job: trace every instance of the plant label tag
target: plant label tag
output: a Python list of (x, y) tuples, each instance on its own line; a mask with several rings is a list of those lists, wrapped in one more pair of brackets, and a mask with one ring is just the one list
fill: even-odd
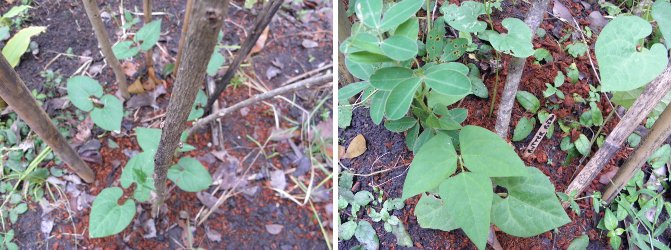
[(556, 118), (555, 114), (550, 114), (546, 120), (541, 126), (535, 135), (530, 143), (526, 148), (524, 151), (524, 153), (523, 157), (526, 158), (530, 156), (536, 149), (540, 144), (540, 143), (547, 133), (547, 132), (550, 127), (554, 122)]

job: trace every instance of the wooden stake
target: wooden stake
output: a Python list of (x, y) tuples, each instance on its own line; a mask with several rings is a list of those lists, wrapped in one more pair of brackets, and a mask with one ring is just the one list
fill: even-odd
[(153, 216), (158, 216), (159, 209), (165, 200), (166, 192), (166, 182), (167, 172), (179, 143), (180, 136), (185, 129), (188, 116), (197, 94), (205, 79), (207, 66), (217, 42), (217, 36), (220, 31), (229, 6), (229, 0), (202, 0), (194, 3), (193, 16), (189, 25), (193, 29), (189, 29), (184, 51), (184, 64), (190, 67), (179, 67), (178, 73), (167, 109), (166, 118), (162, 127), (161, 139), (154, 159), (155, 167), (155, 182), (158, 201), (154, 203), (152, 212)]
[[(341, 44), (350, 36), (351, 32), (351, 24), (349, 20), (346, 15), (346, 10), (342, 1), (342, 0), (338, 0), (338, 36), (339, 44)], [(339, 57), (338, 66), (338, 73), (340, 77), (339, 80), (343, 85), (355, 82), (354, 78), (349, 72), (346, 67), (345, 61), (345, 57), (342, 53), (338, 52), (338, 59)]]
[(192, 9), (193, 9), (193, 0), (187, 0), (187, 6), (186, 4), (185, 14), (182, 26), (181, 34), (178, 47), (178, 51), (176, 59), (174, 66), (174, 71), (173, 75), (176, 79), (177, 73), (182, 56), (183, 50), (183, 48), (185, 41), (188, 29), (188, 25), (190, 21)]
[(0, 55), (0, 96), (28, 125), (56, 154), (69, 168), (86, 182), (90, 183), (94, 181), (95, 176), (93, 171), (79, 156), (68, 143), (51, 121), (47, 114), (41, 108), (17, 73), (10, 65), (4, 56)]
[[(671, 67), (668, 67), (664, 72), (650, 83), (625, 114), (613, 131), (609, 134), (601, 148), (596, 152), (585, 166), (569, 185), (565, 191), (566, 194), (573, 194), (576, 196), (580, 195), (584, 190), (601, 171), (610, 159), (614, 156), (626, 139), (638, 126), (647, 116), (657, 104), (671, 89)], [(564, 208), (570, 204), (564, 203)]]
[(89, 20), (91, 24), (104, 57), (114, 72), (118, 85), (119, 92), (124, 99), (130, 98), (130, 95), (128, 91), (128, 86), (125, 74), (118, 60), (113, 52), (108, 33), (107, 32), (100, 16), (100, 12), (96, 0), (83, 0), (83, 4)]

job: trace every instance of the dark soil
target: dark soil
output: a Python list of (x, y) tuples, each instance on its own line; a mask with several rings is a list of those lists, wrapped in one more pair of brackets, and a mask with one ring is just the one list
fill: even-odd
[[(358, 134), (362, 134), (366, 140), (367, 149), (364, 154), (351, 160), (345, 159), (341, 160), (342, 166), (358, 174), (367, 174), (382, 170), (392, 170), (369, 177), (355, 176), (353, 192), (364, 190), (373, 191), (373, 187), (378, 187), (384, 191), (384, 199), (400, 197), (406, 172), (414, 156), (406, 147), (404, 134), (392, 133), (381, 125), (375, 125), (370, 118), (368, 109), (362, 107), (354, 110), (350, 127), (339, 130), (339, 144), (345, 146)], [(584, 97), (588, 97), (589, 85), (599, 85), (587, 55), (577, 58), (571, 57), (563, 48), (571, 42), (570, 38), (559, 47), (557, 42), (563, 35), (573, 33), (572, 27), (547, 14), (541, 26), (548, 34), (542, 39), (535, 37), (534, 47), (548, 49), (554, 58), (554, 63), (534, 64), (534, 57), (528, 58), (519, 89), (530, 92), (541, 99), (541, 108), (552, 101), (543, 97), (542, 91), (546, 89), (545, 83), (552, 83), (558, 71), (565, 72), (569, 65), (575, 62), (580, 72), (580, 80), (577, 84), (565, 83), (560, 89), (569, 97), (574, 93)], [(600, 249), (609, 248), (607, 234), (596, 227), (603, 214), (594, 214), (590, 199), (583, 199), (578, 202), (582, 210), (580, 216), (567, 209), (572, 222), (555, 230), (534, 237), (526, 238), (513, 237), (501, 232), (497, 232), (497, 237), (504, 249), (566, 249), (573, 239), (584, 234), (590, 237), (590, 249)], [(462, 61), (475, 63), (480, 66), (490, 97), (486, 99), (471, 96), (452, 106), (468, 109), (468, 117), (464, 124), (481, 126), (493, 131), (496, 120), (498, 105), (505, 82), (510, 56), (503, 56), (503, 68), (500, 72), (498, 85), (490, 64), (486, 62)], [(555, 123), (555, 133), (551, 139), (545, 139), (533, 155), (524, 160), (527, 165), (540, 169), (553, 183), (557, 191), (564, 191), (573, 178), (589, 159), (574, 159), (569, 165), (561, 166), (567, 154), (559, 149), (560, 140), (564, 136)], [(413, 210), (420, 196), (416, 197), (407, 200), (405, 208), (394, 212), (406, 226), (416, 248), (432, 249), (476, 249), (461, 230), (446, 232), (436, 230), (422, 229), (418, 224)], [(504, 11), (497, 11), (491, 16), (498, 31), (505, 31), (500, 25), (502, 18), (513, 17), (523, 19), (530, 4), (518, 2), (516, 6), (504, 0)], [(611, 172), (623, 163), (632, 149), (625, 147), (617, 153), (591, 185), (587, 187), (583, 195), (589, 195), (596, 191), (602, 191), (605, 186), (598, 181), (602, 174)], [(550, 111), (560, 118), (575, 120), (590, 106), (575, 103), (571, 97), (564, 100), (558, 100), (559, 109)], [(593, 4), (590, 10), (577, 1), (561, 1), (571, 12), (581, 26), (590, 25), (590, 20), (587, 16), (592, 10), (599, 10), (598, 4)], [(384, 231), (382, 223), (372, 223), (380, 239), (382, 248), (397, 248), (395, 235)], [(512, 136), (513, 128), (522, 116), (531, 116), (516, 102), (512, 115), (509, 140)], [(602, 134), (608, 135), (620, 119), (615, 116), (603, 128)], [(602, 97), (599, 105), (605, 117), (612, 109), (606, 98)], [(494, 109), (493, 116), (489, 116), (491, 96), (496, 85), (498, 94)], [(513, 144), (519, 155), (529, 142), (531, 135), (524, 141)], [(338, 242), (344, 249), (348, 249), (359, 244), (353, 237), (350, 241)], [(587, 130), (581, 132), (591, 137), (594, 132)], [(595, 40), (591, 40), (589, 46), (592, 54)], [(349, 214), (341, 214), (341, 220), (346, 220)], [(455, 4), (461, 1), (448, 1)], [(490, 66), (488, 70), (482, 66)], [(548, 11), (552, 12), (551, 5)]]
[[(294, 136), (285, 140), (271, 141), (264, 147), (265, 154), (273, 157), (253, 159), (260, 149), (254, 141), (267, 142), (275, 126), (285, 129), (297, 126), (292, 121), (302, 122), (306, 119), (301, 110), (285, 101), (268, 101), (273, 105), (258, 104), (231, 115), (222, 120), (223, 141), (220, 147), (213, 145), (209, 127), (189, 139), (188, 143), (195, 146), (197, 150), (184, 154), (198, 159), (212, 173), (221, 168), (232, 167), (232, 176), (246, 181), (243, 192), (229, 199), (202, 225), (194, 227), (192, 246), (210, 249), (327, 249), (325, 236), (330, 243), (332, 228), (332, 186), (330, 181), (317, 190), (312, 198), (315, 210), (309, 204), (299, 205), (281, 196), (270, 188), (269, 172), (279, 169), (289, 173), (296, 170), (295, 155), (289, 140), (305, 153), (310, 142), (303, 136)], [(22, 215), (16, 225), (9, 225), (18, 232), (16, 241), (22, 249), (48, 248), (53, 249), (93, 248), (110, 249), (176, 249), (186, 247), (185, 219), (180, 219), (180, 211), (192, 219), (205, 207), (195, 193), (186, 193), (174, 187), (167, 202), (167, 207), (155, 222), (156, 237), (145, 237), (151, 230), (144, 226), (150, 218), (151, 203), (140, 204), (135, 219), (128, 228), (117, 235), (99, 239), (88, 239), (88, 204), (78, 210), (77, 198), (68, 191), (54, 210), (45, 212), (36, 202), (32, 202), (28, 213)], [(242, 81), (254, 81), (270, 89), (278, 87), (291, 78), (332, 62), (331, 4), (326, 1), (315, 5), (286, 4), (272, 22), (265, 47), (259, 53), (252, 55), (242, 68), (246, 75)], [(47, 31), (33, 39), (40, 46), (40, 53), (36, 56), (25, 54), (16, 70), (29, 88), (44, 92), (53, 92), (56, 98), (66, 95), (64, 83), (54, 89), (47, 89), (39, 73), (47, 68), (59, 73), (66, 79), (85, 62), (77, 57), (57, 56), (72, 47), (72, 54), (93, 57), (92, 66), (102, 66), (104, 61), (81, 3), (76, 1), (44, 0), (35, 2), (27, 24), (37, 26), (48, 26)], [(104, 188), (119, 185), (117, 181), (130, 154), (139, 150), (132, 129), (136, 127), (158, 127), (169, 100), (172, 79), (159, 75), (169, 92), (156, 100), (155, 107), (146, 106), (127, 111), (121, 134), (104, 133), (94, 126), (92, 140), (97, 140), (103, 145), (92, 154), (100, 158), (88, 163), (96, 173), (96, 183), (72, 186), (82, 195), (96, 195)], [(153, 16), (162, 19), (162, 35), (159, 44), (166, 51), (154, 48), (154, 60), (159, 73), (167, 63), (174, 63), (184, 11), (184, 1), (154, 1), (154, 12), (162, 12), (167, 14)], [(242, 8), (244, 1), (233, 1), (223, 28), (225, 45), (239, 45), (246, 37), (260, 6), (252, 10)], [(315, 114), (331, 113), (331, 89), (304, 90), (286, 97), (310, 112), (319, 102), (326, 99), (325, 103)], [(73, 136), (86, 114), (69, 109), (47, 109), (53, 117), (57, 115)], [(235, 88), (229, 87), (219, 99), (220, 106), (228, 106), (259, 92), (241, 84)], [(101, 10), (115, 16), (104, 20), (112, 40), (116, 41), (121, 31), (118, 16), (119, 0), (100, 6)], [(100, 82), (113, 83), (115, 78), (110, 67), (103, 67), (98, 76), (92, 69), (87, 72)], [(140, 0), (122, 1), (126, 10), (141, 12), (142, 4)], [(40, 225), (46, 220), (53, 220), (55, 225), (49, 234), (40, 232)], [(295, 174), (294, 178), (306, 186), (310, 180), (310, 171)], [(315, 169), (314, 185), (330, 177), (326, 172)], [(287, 174), (287, 192), (300, 195), (299, 190)], [(145, 60), (139, 55), (129, 62), (141, 72)], [(271, 224), (283, 225), (283, 229), (278, 234), (271, 234), (265, 227)], [(279, 74), (270, 80), (265, 75), (270, 67), (279, 68)], [(317, 42), (318, 46), (307, 48), (301, 45), (304, 39)], [(220, 240), (212, 240), (205, 232), (213, 232), (220, 235)], [(213, 155), (222, 152), (228, 153), (229, 158), (219, 159)], [(315, 213), (319, 216), (328, 235), (324, 236)], [(105, 93), (115, 93), (116, 86), (109, 84)], [(3, 2), (0, 11), (4, 12), (10, 7)], [(242, 171), (249, 166), (249, 174), (243, 176)], [(131, 84), (139, 73), (128, 78)], [(313, 125), (317, 124), (322, 118), (314, 118)], [(77, 119), (64, 119), (77, 114)]]

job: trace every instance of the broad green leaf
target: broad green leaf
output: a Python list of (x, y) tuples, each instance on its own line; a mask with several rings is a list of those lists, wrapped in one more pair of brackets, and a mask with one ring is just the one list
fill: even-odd
[(161, 134), (162, 133), (161, 129), (151, 128), (146, 128), (139, 127), (135, 128), (137, 141), (143, 151), (150, 152), (153, 156), (157, 150), (160, 142)]
[(103, 129), (110, 131), (121, 131), (121, 123), (123, 119), (123, 106), (122, 102), (112, 95), (106, 94), (99, 99), (103, 106), (102, 108), (95, 107), (90, 113), (92, 121), (98, 126)]
[(575, 42), (573, 43), (568, 45), (566, 48), (567, 51), (572, 57), (577, 58), (586, 54), (589, 49), (589, 48), (585, 43), (581, 42)]
[(427, 70), (425, 74), (425, 83), (435, 91), (445, 95), (460, 96), (465, 96), (471, 92), (471, 84), (469, 79), (466, 75), (454, 70), (449, 64), (441, 64), (432, 67)]
[(574, 144), (579, 153), (580, 153), (584, 156), (588, 156), (591, 150), (590, 145), (590, 141), (584, 134), (580, 134), (579, 138), (574, 142)]
[(188, 192), (198, 192), (207, 189), (212, 183), (212, 178), (206, 168), (196, 159), (188, 157), (182, 157), (177, 164), (169, 168), (167, 177), (181, 189)]
[(357, 82), (348, 84), (344, 86), (338, 90), (338, 98), (340, 102), (347, 102), (347, 100), (362, 92), (362, 91), (370, 86), (370, 83), (365, 81), (360, 81), (362, 82)]
[(484, 84), (481, 78), (480, 72), (478, 68), (475, 64), (469, 62), (468, 66), (469, 70), (468, 76), (471, 81), (471, 85), (473, 94), (478, 97), (483, 98), (487, 98), (488, 96), (488, 90), (486, 86)]
[(354, 203), (359, 205), (361, 206), (365, 206), (369, 204), (374, 198), (371, 192), (366, 190), (364, 190), (357, 192), (354, 196)]
[(3, 55), (12, 67), (14, 67), (19, 64), (21, 56), (25, 53), (29, 46), (31, 37), (39, 34), (45, 31), (47, 27), (39, 26), (29, 26), (31, 27), (24, 28), (19, 31), (7, 42), (2, 50)]
[(368, 81), (376, 69), (376, 66), (371, 64), (361, 63), (355, 62), (349, 59), (349, 57), (346, 57), (345, 62), (345, 64), (348, 70), (353, 76), (365, 81)]
[(405, 139), (405, 143), (408, 149), (412, 151), (416, 141), (419, 135), (419, 131), (420, 127), (419, 125), (416, 125), (407, 132)]
[(563, 73), (564, 72), (558, 71), (553, 83), (554, 83), (554, 87), (558, 88), (558, 87), (562, 86), (565, 81), (565, 77)]
[(464, 38), (456, 38), (454, 39), (448, 39), (444, 47), (443, 53), (440, 59), (441, 62), (445, 62), (454, 61), (462, 57), (466, 51), (468, 47), (468, 40)]
[(390, 93), (390, 91), (380, 91), (382, 90), (375, 92), (371, 98), (370, 114), (371, 118), (374, 123), (374, 124), (379, 125), (382, 121), (384, 117), (386, 103)]
[(394, 32), (394, 35), (407, 37), (413, 40), (417, 40), (418, 39), (419, 29), (419, 22), (417, 18), (413, 17), (398, 26)]
[(431, 90), (427, 96), (428, 104), (430, 108), (435, 108), (437, 104), (438, 105), (447, 106), (451, 105), (463, 99), (466, 95), (445, 95), (438, 92), (439, 91)]
[(667, 65), (667, 50), (662, 44), (655, 44), (649, 49), (639, 47), (639, 41), (647, 37), (652, 32), (652, 28), (648, 21), (636, 16), (620, 16), (609, 22), (604, 28), (599, 36), (595, 45), (595, 52), (600, 71), (602, 91), (626, 91), (635, 89), (644, 86), (664, 71)]
[(366, 51), (371, 53), (380, 54), (384, 54), (380, 46), (380, 41), (378, 37), (374, 34), (367, 32), (361, 32), (347, 39), (349, 40), (350, 46), (354, 48), (354, 50), (351, 49), (343, 52), (349, 54), (359, 51)]
[(443, 54), (443, 50), (445, 45), (445, 37), (446, 31), (444, 22), (440, 21), (440, 17), (434, 24), (434, 25), (429, 32), (426, 39), (426, 50), (429, 60), (434, 61), (438, 60), (441, 56)]
[(568, 247), (567, 250), (586, 250), (589, 244), (589, 237), (586, 235), (582, 235), (582, 236), (575, 238)]
[(671, 161), (671, 147), (669, 144), (665, 144), (659, 148), (648, 158), (647, 162), (651, 165), (653, 169), (656, 169), (664, 166)]
[(129, 188), (132, 183), (136, 183), (133, 197), (140, 202), (146, 202), (150, 197), (150, 193), (155, 187), (153, 178), (154, 170), (154, 154), (150, 152), (144, 152), (134, 156), (129, 160), (124, 168), (119, 180), (122, 187), (125, 188)]
[(444, 181), (440, 186), (439, 192), (455, 224), (460, 227), (476, 246), (480, 249), (485, 249), (486, 244), (489, 233), (492, 202), (493, 196), (491, 180), (487, 177), (476, 173), (467, 172), (463, 172)]
[(350, 105), (339, 105), (338, 108), (338, 127), (341, 128), (345, 128), (350, 126), (352, 117), (352, 106)]
[(390, 58), (386, 56), (379, 54), (369, 52), (365, 51), (361, 51), (359, 52), (355, 52), (349, 55), (348, 57), (351, 61), (356, 63), (371, 64), (375, 64), (387, 62), (391, 62), (394, 61)]
[(535, 114), (538, 110), (540, 107), (540, 102), (537, 97), (536, 97), (532, 94), (530, 92), (524, 91), (518, 91), (516, 95), (516, 99), (523, 108), (529, 112), (533, 113)]
[(435, 136), (435, 135), (434, 131), (430, 129), (426, 129), (420, 134), (419, 135), (415, 141), (412, 150), (414, 152), (418, 152), (425, 144), (428, 141)]
[(417, 124), (417, 121), (412, 117), (403, 117), (403, 118), (396, 120), (387, 120), (384, 125), (388, 130), (393, 132), (400, 133), (408, 130)]
[(671, 3), (663, 1), (656, 1), (652, 7), (652, 16), (657, 23), (658, 27), (664, 38), (667, 49), (671, 49)]
[(357, 1), (355, 4), (355, 12), (359, 20), (366, 26), (373, 29), (379, 29), (380, 25), (383, 5), (383, 0), (366, 0), (364, 1)]
[(387, 67), (376, 70), (370, 78), (370, 82), (372, 86), (378, 89), (389, 91), (394, 89), (398, 85), (403, 82), (412, 79), (416, 79), (411, 69), (402, 67)]
[(487, 129), (475, 126), (466, 126), (461, 131), (459, 135), (461, 150), (461, 154), (465, 165), (470, 171), (491, 177), (497, 177), (520, 176), (526, 175), (525, 165), (511, 146), (497, 135)]
[(134, 57), (138, 53), (140, 49), (139, 48), (134, 46), (134, 42), (132, 41), (123, 41), (118, 43), (112, 48), (114, 56), (118, 58), (116, 59), (122, 60)]
[(353, 237), (357, 227), (357, 223), (354, 221), (349, 221), (344, 223), (339, 226), (339, 238), (343, 240), (349, 240)]
[(429, 140), (417, 151), (408, 171), (404, 184), (402, 198), (404, 200), (421, 193), (433, 190), (437, 187), (447, 178), (455, 172), (457, 161), (457, 155), (451, 140), (448, 135), (438, 134)]
[(187, 119), (187, 121), (192, 121), (197, 119), (203, 116), (204, 112), (204, 107), (207, 103), (207, 96), (203, 90), (202, 89), (198, 91), (196, 98), (192, 106), (192, 108), (189, 115)]
[(453, 120), (448, 117), (443, 117), (439, 118), (434, 115), (430, 115), (426, 120), (424, 125), (434, 129), (447, 130), (456, 130), (461, 129), (461, 124), (460, 124)]
[(405, 36), (391, 36), (382, 42), (382, 44), (380, 45), (384, 55), (397, 61), (402, 61), (409, 60), (415, 58), (418, 52), (417, 42)]
[(617, 218), (616, 217), (610, 209), (606, 209), (604, 219), (604, 226), (609, 230), (614, 230), (617, 228), (618, 222)]
[(527, 176), (521, 177), (516, 177), (494, 178), (495, 184), (506, 188), (508, 195), (506, 198), (501, 198), (495, 195), (491, 212), (492, 216), (492, 222), (503, 231), (511, 235), (519, 237), (531, 237), (561, 226), (571, 221), (564, 210), (555, 194), (555, 188), (548, 178), (539, 169), (530, 167), (525, 169)]
[(210, 76), (215, 76), (219, 70), (225, 62), (225, 57), (215, 49), (215, 51), (213, 52), (209, 62), (208, 61), (207, 70), (207, 74)]
[[(366, 250), (375, 250), (379, 249), (379, 239), (375, 230), (369, 222), (364, 220), (359, 221), (355, 232), (355, 236), (358, 241), (364, 246)], [(369, 2), (366, 0), (362, 1), (365, 2)]]
[(449, 110), (446, 116), (458, 123), (461, 123), (465, 121), (468, 115), (468, 110), (463, 108), (457, 108)]
[(389, 94), (385, 107), (385, 113), (387, 118), (392, 120), (396, 120), (402, 118), (406, 114), (410, 107), (416, 91), (421, 84), (421, 78), (417, 77), (413, 77), (398, 84)]
[(160, 39), (161, 25), (162, 19), (157, 19), (145, 25), (135, 34), (134, 40), (140, 44), (140, 49), (143, 51), (147, 51), (153, 47)]
[(89, 77), (85, 76), (75, 76), (68, 79), (67, 84), (67, 88), (68, 98), (72, 103), (76, 107), (86, 112), (90, 111), (94, 108), (93, 103), (90, 99), (90, 97), (94, 97), (99, 98), (103, 95), (103, 89), (101, 85), (95, 80)]
[(521, 20), (514, 18), (507, 18), (502, 21), (502, 25), (507, 29), (508, 33), (504, 34), (500, 34), (493, 31), (489, 31), (483, 34), (496, 50), (516, 57), (525, 58), (534, 54), (534, 51), (532, 41), (533, 34), (528, 26)]
[(535, 127), (536, 123), (536, 119), (532, 117), (531, 118), (527, 117), (522, 117), (516, 126), (514, 130), (512, 141), (521, 141), (525, 139), (529, 136)]
[(472, 1), (461, 2), (459, 8), (456, 4), (451, 4), (441, 7), (441, 11), (444, 15), (445, 21), (451, 26), (457, 30), (464, 32), (474, 33), (484, 31), (488, 25), (485, 22), (477, 20), (479, 16), (485, 14), (484, 4)]
[(441, 200), (434, 197), (423, 194), (414, 209), (414, 214), (417, 218), (417, 221), (421, 228), (442, 230), (443, 231), (450, 231), (459, 228), (455, 223), (446, 205)]
[(404, 0), (392, 5), (386, 10), (380, 24), (380, 31), (387, 31), (392, 30), (412, 17), (415, 16), (416, 12), (420, 9), (424, 2), (424, 0)]
[[(396, 238), (396, 244), (397, 246), (406, 247), (413, 247), (413, 242), (411, 237), (408, 233), (403, 223), (399, 221), (398, 217), (392, 215), (385, 225), (385, 230), (387, 224), (391, 224), (392, 226), (392, 232)], [(392, 221), (396, 221), (395, 225)]]
[(122, 189), (117, 187), (110, 187), (102, 190), (95, 199), (92, 204), (89, 220), (89, 236), (92, 238), (97, 238), (104, 237), (116, 234), (120, 232), (128, 226), (132, 220), (136, 212), (135, 202), (131, 199), (126, 200), (125, 204), (119, 205), (118, 200), (122, 197), (123, 193)]
[(10, 9), (3, 15), (2, 14), (2, 18), (5, 18), (10, 19), (24, 13), (28, 10), (28, 9), (33, 8), (28, 5), (18, 5), (20, 6), (15, 6)]

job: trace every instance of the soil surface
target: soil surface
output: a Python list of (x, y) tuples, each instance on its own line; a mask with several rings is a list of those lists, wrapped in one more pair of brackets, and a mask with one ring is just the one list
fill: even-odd
[[(535, 64), (533, 55), (528, 58), (519, 89), (530, 92), (540, 99), (542, 108), (554, 103), (559, 107), (550, 111), (560, 118), (577, 121), (583, 112), (590, 109), (588, 105), (577, 103), (570, 97), (573, 93), (587, 98), (589, 91), (589, 85), (598, 86), (598, 82), (587, 54), (575, 59), (563, 49), (572, 41), (557, 42), (566, 35), (576, 36), (573, 28), (552, 15), (552, 0), (541, 26), (547, 33), (544, 38), (534, 37), (534, 48), (544, 48), (550, 51), (554, 62)], [(373, 192), (374, 186), (384, 191), (384, 199), (401, 197), (404, 179), (414, 155), (405, 146), (405, 134), (389, 132), (383, 125), (374, 125), (366, 107), (356, 107), (353, 112), (351, 127), (339, 130), (339, 144), (346, 147), (353, 138), (361, 133), (366, 140), (367, 151), (354, 159), (341, 159), (342, 166), (356, 174), (365, 175), (376, 172), (382, 172), (371, 176), (355, 176), (352, 191), (367, 190)], [(577, 202), (581, 208), (581, 215), (565, 209), (572, 221), (556, 230), (528, 238), (514, 237), (499, 231), (495, 234), (504, 249), (566, 249), (573, 239), (584, 234), (589, 235), (590, 241), (589, 249), (601, 249), (610, 248), (606, 232), (595, 228), (603, 215), (603, 208), (600, 214), (595, 214), (590, 199), (582, 199)], [(494, 131), (498, 102), (501, 98), (511, 56), (504, 56), (498, 82), (492, 68), (496, 63), (463, 59), (462, 63), (475, 63), (480, 66), (484, 81), (489, 91), (489, 98), (483, 99), (470, 95), (450, 108), (468, 108), (468, 117), (463, 124), (480, 126)], [(560, 141), (564, 136), (555, 121), (555, 133), (551, 139), (544, 139), (533, 155), (523, 160), (529, 166), (537, 168), (547, 175), (558, 191), (564, 191), (571, 181), (589, 159), (575, 159), (567, 165), (562, 165), (566, 157), (566, 152), (560, 150)], [(420, 228), (414, 215), (414, 208), (420, 196), (406, 200), (404, 209), (393, 212), (404, 224), (416, 248), (437, 249), (477, 249), (460, 229), (448, 232)], [(543, 98), (543, 92), (546, 88), (545, 83), (552, 83), (558, 71), (564, 72), (574, 62), (581, 73), (577, 84), (566, 83), (560, 88), (567, 96), (566, 100)], [(599, 181), (604, 175), (613, 174), (633, 150), (624, 145), (581, 196), (591, 194), (595, 191), (602, 191), (605, 186)], [(520, 1), (515, 5), (508, 1), (503, 1), (503, 11), (495, 11), (492, 17), (496, 29), (500, 32), (506, 31), (500, 24), (505, 17), (524, 19), (530, 4)], [(587, 6), (577, 1), (561, 0), (582, 27), (590, 25), (589, 12), (599, 11), (598, 3)], [(382, 248), (398, 249), (395, 236), (385, 231), (382, 223), (371, 222), (369, 217), (359, 215), (358, 218), (369, 221), (376, 230)], [(513, 130), (519, 118), (532, 116), (516, 102), (513, 109), (508, 140), (512, 138)], [(604, 126), (601, 134), (608, 135), (619, 121), (617, 114)], [(603, 94), (599, 106), (605, 117), (613, 108)], [(534, 136), (529, 136), (525, 141), (512, 143), (519, 156)], [(354, 237), (350, 240), (338, 242), (344, 250), (360, 244)], [(493, 115), (489, 115), (492, 93), (497, 93)], [(585, 129), (571, 133), (583, 133), (591, 138), (596, 131)], [(339, 214), (342, 221), (346, 221), (349, 216), (349, 208)], [(596, 40), (592, 38), (589, 42), (591, 56), (594, 60), (594, 44)], [(448, 3), (460, 3), (453, 0)], [(595, 144), (593, 150), (599, 149)]]
[[(39, 54), (26, 53), (16, 69), (29, 88), (54, 95), (43, 104), (49, 114), (57, 120), (68, 138), (96, 173), (96, 181), (91, 184), (82, 183), (76, 176), (68, 173), (53, 180), (51, 186), (57, 197), (42, 203), (30, 202), (28, 212), (20, 216), (17, 223), (8, 226), (16, 231), (16, 243), (24, 249), (179, 249), (197, 247), (208, 249), (326, 249), (333, 235), (331, 170), (332, 87), (306, 90), (260, 104), (250, 106), (221, 120), (219, 137), (214, 138), (209, 126), (186, 141), (198, 149), (182, 154), (197, 158), (209, 171), (218, 185), (197, 194), (184, 192), (169, 182), (170, 195), (158, 219), (150, 218), (151, 203), (139, 203), (135, 218), (129, 227), (117, 235), (98, 239), (88, 238), (90, 203), (103, 188), (117, 186), (123, 167), (130, 157), (140, 151), (133, 129), (137, 127), (159, 127), (168, 103), (173, 79), (160, 73), (176, 56), (184, 11), (184, 1), (154, 1), (154, 19), (162, 19), (161, 39), (153, 54), (156, 69), (163, 82), (148, 94), (141, 94), (127, 101), (121, 133), (107, 133), (92, 125), (86, 115), (67, 103), (65, 80), (73, 74), (86, 74), (106, 84), (105, 93), (116, 92), (114, 73), (105, 63), (81, 3), (77, 1), (36, 0), (25, 25), (47, 26), (47, 32), (32, 38), (39, 46)], [(259, 93), (258, 88), (272, 89), (286, 84), (289, 79), (332, 63), (332, 5), (329, 1), (285, 3), (271, 23), (264, 46), (244, 63), (236, 81), (219, 98), (220, 107), (225, 107)], [(244, 8), (244, 1), (232, 1), (223, 29), (223, 45), (234, 49), (225, 49), (226, 61), (230, 62), (236, 54), (235, 46), (239, 46), (247, 37), (261, 8), (258, 3), (253, 9)], [(125, 33), (121, 30), (120, 9), (142, 14), (142, 0), (110, 1), (100, 6), (104, 22), (114, 43), (137, 28)], [(233, 196), (229, 198), (202, 225), (195, 225), (194, 218), (212, 205), (223, 192), (218, 190), (232, 190)], [(141, 54), (132, 59), (122, 62), (130, 83), (143, 76), (144, 60)], [(277, 171), (286, 183), (281, 189), (297, 198), (297, 203), (272, 189), (271, 174)], [(64, 81), (55, 87), (47, 87), (41, 72), (51, 70), (63, 76)], [(308, 203), (303, 202), (303, 186), (310, 186), (313, 190)], [(226, 63), (214, 78), (208, 77), (207, 81), (216, 81), (226, 70)], [(297, 127), (296, 132), (278, 136), (278, 131)], [(4, 2), (0, 6), (0, 14), (12, 7)]]

